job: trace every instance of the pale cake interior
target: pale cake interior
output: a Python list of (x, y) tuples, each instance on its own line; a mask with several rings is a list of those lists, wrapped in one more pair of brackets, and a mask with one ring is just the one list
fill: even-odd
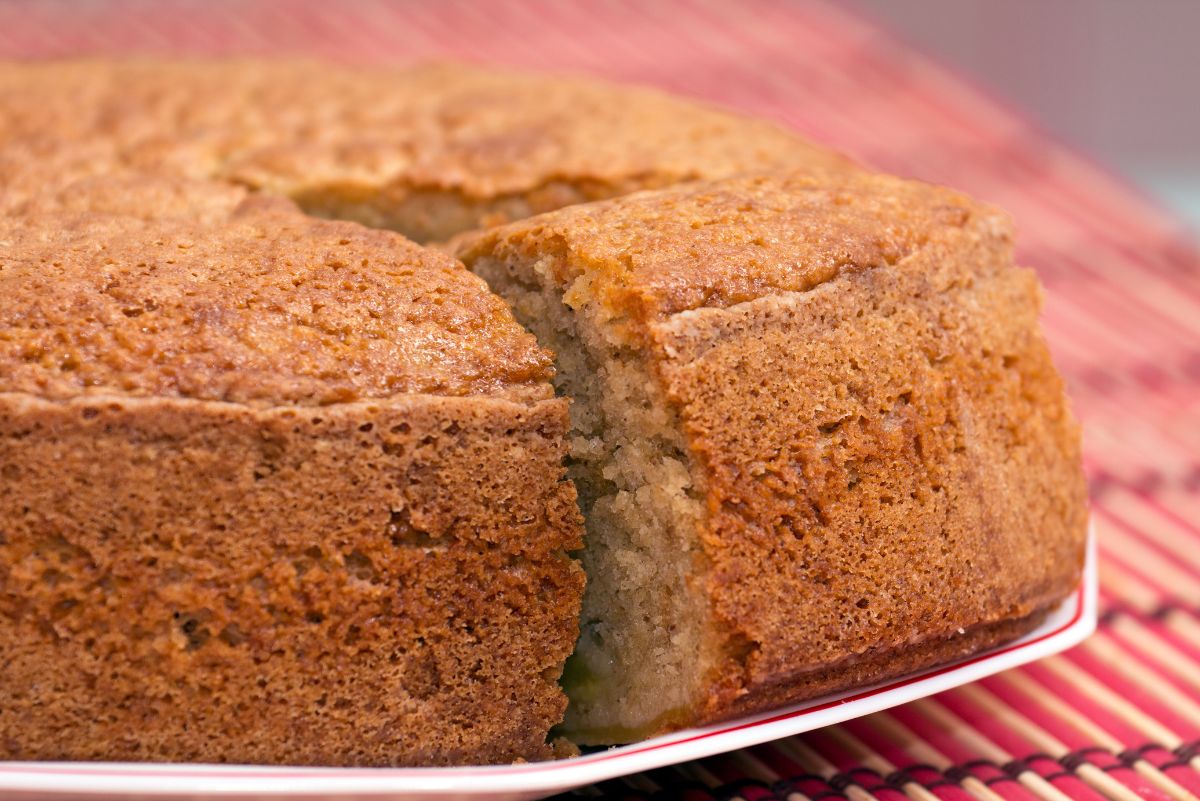
[(695, 537), (705, 509), (675, 416), (635, 351), (620, 341), (619, 328), (603, 318), (599, 303), (589, 302), (586, 276), (575, 279), (565, 292), (550, 279), (553, 255), (528, 263), (480, 258), (471, 267), (513, 306), (516, 315), (556, 357), (555, 391), (572, 399), (569, 473), (576, 484), (586, 523), (586, 546), (580, 557), (588, 577), (577, 649), (568, 662), (562, 682), (571, 702), (561, 732), (581, 744), (605, 744), (634, 740), (666, 727), (691, 705), (703, 674), (711, 663), (709, 640), (703, 630), (702, 600), (688, 584), (699, 557)]

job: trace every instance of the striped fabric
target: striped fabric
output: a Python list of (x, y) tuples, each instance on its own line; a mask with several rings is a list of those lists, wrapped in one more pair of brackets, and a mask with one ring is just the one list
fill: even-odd
[(890, 172), (951, 184), (1012, 210), (1020, 228), (1020, 261), (1037, 268), (1048, 290), (1045, 328), (1086, 430), (1086, 457), (1101, 551), (1103, 622), (1096, 637), (1070, 652), (942, 695), (796, 738), (614, 782), (584, 792), (616, 799), (717, 797), (913, 801), (1115, 801), (1196, 799), (1200, 794), (1200, 253), (1173, 219), (1118, 181), (1033, 128), (1026, 120), (903, 45), (875, 25), (831, 3), (616, 0), (512, 0), (417, 2), (286, 0), (148, 2), (46, 1), (29, 3), (0, 1), (0, 57), (40, 57), (97, 53), (304, 53), (351, 60), (404, 61), (446, 57), (593, 73), (649, 83), (772, 117)]

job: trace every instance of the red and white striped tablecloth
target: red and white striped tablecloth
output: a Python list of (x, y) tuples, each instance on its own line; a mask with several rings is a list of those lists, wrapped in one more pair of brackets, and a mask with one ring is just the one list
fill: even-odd
[(698, 801), (715, 797), (933, 801), (1196, 800), (1200, 792), (1200, 252), (1177, 221), (1118, 180), (1038, 130), (1018, 114), (896, 40), (889, 32), (831, 2), (596, 0), (509, 0), (418, 2), (287, 0), (201, 0), (100, 2), (93, 0), (0, 1), (0, 57), (29, 58), (99, 53), (246, 53), (305, 54), (348, 60), (404, 62), (446, 57), (588, 73), (648, 83), (777, 119), (886, 171), (954, 185), (1011, 210), (1019, 222), (1019, 260), (1037, 269), (1047, 289), (1045, 329), (1085, 427), (1087, 464), (1101, 555), (1103, 621), (1098, 635), (1069, 653), (913, 704), (768, 745), (621, 780), (592, 790), (616, 798), (676, 798)]

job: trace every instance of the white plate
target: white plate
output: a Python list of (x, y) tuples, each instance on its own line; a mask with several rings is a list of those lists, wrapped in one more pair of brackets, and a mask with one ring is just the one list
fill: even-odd
[(485, 767), (369, 769), (118, 763), (0, 763), (0, 797), (7, 799), (61, 796), (165, 798), (238, 797), (242, 798), (325, 797), (448, 801), (452, 799), (507, 801), (538, 798), (607, 779), (725, 752), (808, 731), (909, 702), (1060, 652), (1082, 641), (1095, 630), (1097, 598), (1095, 536), (1091, 534), (1083, 580), (1077, 592), (1052, 613), (1038, 629), (1012, 643), (955, 663), (867, 688), (818, 699), (765, 714), (703, 728), (683, 731), (642, 742), (563, 761)]

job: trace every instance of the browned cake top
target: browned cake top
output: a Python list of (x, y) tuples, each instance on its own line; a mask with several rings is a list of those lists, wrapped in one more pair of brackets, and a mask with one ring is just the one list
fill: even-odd
[(745, 170), (846, 165), (846, 161), (767, 122), (748, 119), (643, 88), (619, 87), (592, 80), (446, 65), (399, 69), (366, 69), (290, 62), (73, 62), (0, 65), (0, 148), (89, 148), (93, 162), (79, 166), (100, 172), (121, 163), (194, 177), (228, 177), (273, 190), (295, 193), (314, 186), (376, 186), (390, 182), (405, 188), (451, 190), (475, 199), (527, 191), (560, 180), (618, 186), (655, 186), (686, 179), (722, 176)]
[(415, 245), (397, 235), (348, 223), (316, 220), (300, 214), (288, 200), (245, 196), (244, 190), (226, 185), (126, 175), (74, 182), (66, 191), (27, 203), (23, 216), (0, 217), (0, 389), (64, 398), (87, 392), (170, 396), (260, 404), (321, 404), (415, 393), (450, 395), (492, 394), (529, 399), (549, 395), (550, 360), (486, 286), (449, 257)]
[(489, 231), (465, 242), (461, 255), (469, 263), (481, 253), (544, 252), (548, 242), (568, 257), (553, 263), (562, 286), (585, 274), (580, 297), (598, 298), (616, 317), (630, 315), (647, 322), (695, 308), (724, 307), (783, 291), (807, 291), (844, 271), (896, 263), (913, 252), (968, 225), (973, 219), (1006, 235), (1009, 223), (1003, 215), (949, 189), (883, 176), (849, 173), (818, 179), (804, 175), (747, 175), (720, 181), (690, 184), (570, 207)]

